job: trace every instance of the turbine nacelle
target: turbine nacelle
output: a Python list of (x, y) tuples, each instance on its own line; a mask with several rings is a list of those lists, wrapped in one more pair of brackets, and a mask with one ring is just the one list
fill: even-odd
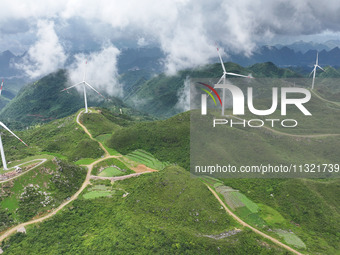
[(94, 91), (99, 95), (105, 99), (105, 97), (92, 86), (87, 82), (85, 81), (86, 77), (86, 70), (87, 62), (86, 60), (85, 67), (85, 73), (84, 71), (83, 81), (75, 84), (69, 87), (62, 90), (61, 91), (61, 92), (65, 91), (69, 91), (68, 90), (79, 85), (83, 85), (84, 93), (85, 110), (85, 113), (89, 112), (88, 111), (87, 103), (86, 90), (86, 86), (93, 90)]

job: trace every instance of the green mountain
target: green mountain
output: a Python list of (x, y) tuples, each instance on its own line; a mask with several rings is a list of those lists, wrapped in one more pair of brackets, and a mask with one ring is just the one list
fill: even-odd
[[(18, 128), (27, 127), (36, 123), (41, 123), (48, 122), (54, 119), (62, 118), (74, 113), (79, 109), (84, 107), (84, 101), (83, 96), (74, 89), (68, 92), (59, 92), (67, 86), (67, 74), (65, 70), (59, 70), (58, 72), (50, 74), (35, 82), (27, 85), (21, 89), (16, 97), (7, 104), (0, 114), (0, 118), (11, 127)], [(106, 102), (105, 102), (96, 95), (91, 92), (88, 92), (88, 106), (96, 106), (100, 105), (110, 107), (117, 107), (116, 111), (124, 107), (124, 105), (121, 100), (110, 96)]]
[(253, 65), (248, 68), (253, 74), (254, 72), (254, 77), (261, 77), (280, 78), (298, 78), (303, 76), (289, 69), (284, 68), (280, 68), (271, 62), (267, 62), (265, 63), (258, 63)]
[[(340, 107), (314, 96), (307, 108), (312, 110), (314, 120), (299, 117), (296, 111), (286, 118), (297, 118), (301, 126), (293, 130), (281, 128), (266, 129), (234, 128), (223, 128), (223, 138), (216, 140), (209, 132), (202, 135), (198, 141), (193, 141), (190, 152), (190, 133), (205, 127), (190, 130), (190, 118), (198, 117), (194, 111), (177, 114), (169, 119), (154, 121), (146, 116), (133, 116), (134, 111), (118, 114), (116, 105), (108, 103), (107, 108), (91, 108), (91, 113), (81, 115), (79, 119), (91, 136), (76, 122), (76, 114), (45, 123), (33, 122), (29, 129), (16, 133), (31, 147), (27, 148), (7, 133), (2, 136), (6, 154), (11, 166), (35, 158), (46, 158), (47, 162), (16, 179), (0, 184), (0, 233), (9, 227), (31, 219), (49, 215), (49, 211), (68, 200), (82, 186), (79, 196), (46, 221), (27, 226), (26, 234), (16, 233), (0, 244), (5, 254), (61, 254), (151, 254), (289, 254), (286, 250), (246, 227), (227, 213), (205, 184), (209, 186), (235, 215), (258, 230), (303, 253), (310, 254), (335, 254), (340, 250), (339, 243), (340, 202), (338, 196), (340, 184), (338, 179), (232, 179), (194, 178), (188, 171), (190, 167), (190, 153), (199, 151), (205, 146), (211, 144), (212, 153), (200, 156), (213, 160), (216, 155), (226, 157), (232, 165), (250, 165), (268, 162), (274, 165), (304, 162), (338, 162), (339, 136), (313, 137), (303, 137), (309, 134), (314, 135), (338, 133)], [(173, 77), (162, 75), (147, 81), (143, 73), (130, 78), (125, 77), (130, 95), (127, 100), (142, 98), (146, 100), (139, 109), (162, 117), (174, 114), (179, 110), (173, 109), (176, 99), (186, 77), (220, 77), (220, 65), (216, 64), (198, 70), (184, 71)], [(25, 122), (29, 122), (25, 115), (31, 112), (30, 104), (39, 109), (41, 115), (62, 112), (63, 107), (71, 102), (58, 96), (66, 80), (64, 71), (59, 71), (23, 89), (3, 113), (16, 109)], [(244, 68), (232, 63), (227, 63), (227, 70), (237, 73), (281, 77), (300, 77), (293, 72), (277, 68), (270, 63), (266, 63)], [(135, 171), (144, 171), (150, 168), (158, 171), (123, 180), (113, 179), (124, 177)], [(51, 83), (58, 95), (51, 95), (46, 110), (39, 100), (48, 94)], [(82, 97), (78, 95), (79, 105), (70, 106), (69, 113), (82, 107)], [(262, 107), (269, 105), (265, 98), (257, 98), (256, 105)], [(337, 93), (336, 84), (332, 84), (328, 92), (331, 97)], [(84, 165), (90, 170), (85, 183), (85, 170), (78, 165)], [(14, 100), (19, 100), (27, 109), (12, 104)], [(78, 93), (66, 95), (72, 101)], [(238, 204), (237, 208), (231, 208), (228, 194), (232, 203)], [(148, 108), (147, 100), (151, 100), (154, 108)], [(263, 91), (267, 92), (270, 87), (263, 86)], [(134, 87), (134, 82), (140, 85)]]
[[(208, 65), (199, 69), (180, 71), (176, 76), (169, 76), (162, 74), (144, 82), (142, 85), (140, 81), (137, 81), (135, 86), (130, 85), (128, 93), (124, 99), (127, 104), (139, 110), (158, 117), (164, 118), (172, 116), (183, 111), (183, 109), (176, 107), (177, 102), (184, 85), (184, 81), (188, 78), (220, 78), (222, 74), (222, 69), (220, 64), (214, 64), (212, 65)], [(239, 74), (247, 75), (251, 74), (255, 77), (292, 78), (302, 77), (300, 75), (288, 69), (279, 68), (270, 62), (260, 64), (256, 64), (248, 68), (246, 68), (231, 62), (227, 62), (225, 65), (227, 71)]]
[[(134, 250), (140, 254), (151, 252), (161, 254), (286, 254), (286, 251), (242, 226), (227, 214), (204, 184), (208, 184), (215, 189), (222, 184), (238, 190), (240, 199), (256, 211), (236, 210), (235, 214), (261, 231), (305, 253), (312, 254), (334, 254), (339, 248), (338, 236), (340, 204), (336, 196), (340, 188), (339, 180), (271, 179), (223, 179), (211, 182), (198, 178), (192, 178), (189, 173), (189, 140), (190, 112), (183, 113), (166, 120), (142, 122), (123, 115), (117, 115), (105, 109), (98, 108), (80, 118), (95, 140), (91, 139), (75, 121), (74, 115), (17, 133), (30, 145), (29, 149), (22, 149), (12, 137), (4, 137), (4, 143), (10, 159), (26, 158), (30, 155), (48, 154), (81, 164), (88, 164), (102, 158), (104, 152), (97, 141), (101, 141), (114, 158), (96, 164), (91, 175), (99, 175), (104, 168), (105, 174), (116, 176), (117, 168), (112, 172), (112, 163), (129, 172), (139, 164), (155, 165), (164, 162), (159, 171), (120, 181), (94, 180), (85, 188), (77, 199), (47, 221), (28, 227), (26, 235), (17, 233), (0, 245), (6, 254), (20, 254), (23, 248), (27, 254), (51, 254), (57, 250), (64, 254), (73, 254), (79, 252), (86, 254), (125, 254)], [(310, 160), (317, 157), (323, 160), (336, 160), (340, 138), (293, 138), (259, 130), (227, 128), (225, 134), (229, 146), (215, 145), (224, 149), (223, 154), (229, 156), (231, 162), (249, 164), (259, 161), (271, 160), (273, 164), (290, 160)], [(68, 163), (67, 169), (59, 174), (66, 183), (75, 182), (70, 190), (65, 184), (55, 187), (54, 181), (58, 175), (58, 168), (52, 158), (48, 164), (6, 186), (1, 210), (0, 217), (4, 220), (3, 229), (28, 219), (37, 214), (43, 214), (76, 191), (85, 176), (78, 167)], [(44, 208), (39, 205), (47, 199), (38, 191), (45, 192), (56, 202)], [(26, 200), (20, 196), (30, 183), (37, 183)], [(251, 145), (243, 146), (244, 136)], [(239, 156), (240, 152), (249, 154), (247, 158)], [(201, 139), (205, 143), (208, 136)], [(227, 237), (219, 239), (225, 233)]]
[[(340, 183), (339, 179), (310, 180), (306, 179), (220, 179), (224, 184), (240, 191), (257, 204), (261, 209), (259, 215), (252, 215), (249, 219), (249, 223), (262, 222), (258, 227), (272, 236), (273, 230), (292, 231), (299, 237), (306, 246), (308, 254), (334, 254), (340, 249), (339, 242), (340, 202), (336, 195), (340, 190)], [(204, 134), (198, 142), (191, 144), (191, 153), (209, 144), (213, 144), (211, 155), (201, 155), (202, 158), (228, 157), (228, 161), (233, 165), (254, 165), (268, 162), (273, 165), (307, 162), (338, 162), (338, 149), (340, 145), (340, 137), (322, 137), (318, 138), (302, 137), (290, 137), (259, 129), (229, 128), (224, 128), (223, 139), (211, 141), (209, 134)], [(137, 149), (143, 149), (153, 154), (159, 159), (177, 164), (189, 170), (189, 159), (190, 147), (189, 143), (190, 121), (190, 112), (186, 112), (165, 120), (135, 124), (116, 131), (106, 144), (124, 154), (128, 154)], [(244, 212), (239, 212), (241, 217), (246, 217)], [(321, 107), (320, 112), (324, 111)], [(205, 130), (202, 126), (198, 127)]]
[[(3, 246), (6, 254), (18, 254), (23, 250), (28, 254), (51, 254), (56, 251), (63, 254), (73, 254), (77, 253), (90, 254), (201, 254), (286, 254), (283, 250), (241, 227), (221, 209), (217, 201), (201, 181), (190, 177), (188, 173), (179, 167), (171, 166), (158, 173), (146, 174), (137, 178), (133, 178), (111, 184), (107, 182), (103, 183), (95, 182), (73, 204), (51, 219), (29, 229), (27, 236), (19, 233), (12, 236)], [(101, 185), (113, 191), (111, 196), (93, 199), (89, 198), (85, 195), (95, 186)], [(225, 238), (218, 238), (221, 233), (231, 233)], [(234, 232), (236, 228), (241, 228), (239, 232)], [(122, 194), (127, 194), (125, 198)]]

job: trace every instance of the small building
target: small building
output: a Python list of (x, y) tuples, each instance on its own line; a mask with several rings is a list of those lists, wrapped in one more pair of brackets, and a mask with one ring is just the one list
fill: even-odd
[(22, 228), (18, 228), (17, 232), (23, 233), (26, 234), (26, 230), (25, 227), (20, 227)]

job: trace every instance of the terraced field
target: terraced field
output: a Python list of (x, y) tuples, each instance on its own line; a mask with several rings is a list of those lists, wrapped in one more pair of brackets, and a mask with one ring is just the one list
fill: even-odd
[(143, 150), (135, 150), (127, 155), (127, 158), (134, 161), (139, 162), (142, 164), (146, 165), (146, 166), (157, 170), (161, 170), (165, 168), (165, 167), (169, 165), (170, 164), (166, 162), (162, 162), (155, 158), (152, 154), (147, 152)]

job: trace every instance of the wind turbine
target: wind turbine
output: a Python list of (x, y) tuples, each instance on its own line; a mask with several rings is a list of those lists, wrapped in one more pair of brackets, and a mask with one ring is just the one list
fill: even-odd
[(105, 99), (105, 97), (95, 89), (85, 80), (86, 78), (86, 72), (87, 60), (85, 64), (85, 69), (83, 79), (83, 81), (73, 85), (69, 87), (62, 90), (61, 92), (69, 90), (69, 89), (79, 85), (83, 85), (84, 95), (85, 109), (85, 113), (88, 113), (87, 99), (86, 94), (86, 86), (87, 86), (93, 90), (98, 94)]
[(0, 94), (1, 96), (2, 92), (4, 80), (3, 79), (1, 85), (0, 90)]
[[(247, 78), (254, 78), (250, 75), (247, 76), (230, 72), (226, 72), (226, 71), (221, 55), (219, 51), (219, 49), (217, 46), (217, 50), (222, 67), (223, 71), (223, 75), (222, 76), (215, 86), (216, 88), (216, 85), (225, 85), (226, 83), (226, 77), (227, 75), (234, 76), (242, 77)], [(222, 101), (222, 116), (224, 116), (225, 104), (225, 89), (226, 88), (222, 87), (223, 88)]]
[(323, 71), (325, 71), (322, 67), (318, 65), (318, 53), (317, 51), (316, 64), (315, 62), (314, 67), (312, 71), (309, 76), (313, 73), (312, 88), (311, 87), (312, 91), (314, 89), (315, 77), (316, 73), (316, 69), (319, 68)]
[[(1, 132), (0, 135), (0, 150), (3, 166), (3, 170), (8, 170), (6, 161), (4, 152), (1, 136)], [(0, 121), (0, 125), (6, 130), (19, 140), (20, 140), (24, 145), (29, 146), (24, 142), (16, 135), (4, 124), (1, 122)]]

